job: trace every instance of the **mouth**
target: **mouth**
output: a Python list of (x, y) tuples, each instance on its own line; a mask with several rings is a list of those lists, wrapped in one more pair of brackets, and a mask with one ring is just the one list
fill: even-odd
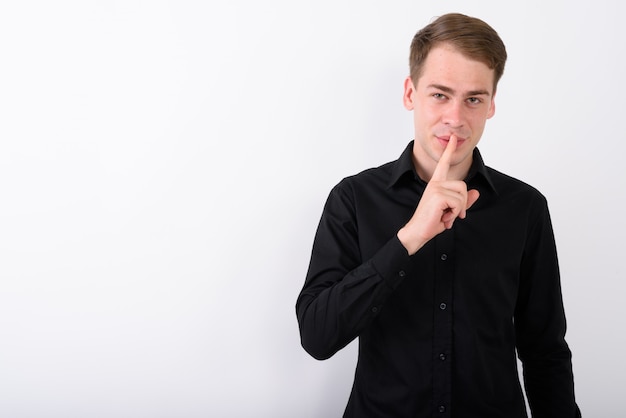
[[(437, 141), (441, 144), (443, 148), (447, 147), (447, 145), (450, 139), (450, 135), (444, 136), (436, 136)], [(467, 139), (463, 138), (457, 136), (457, 148), (461, 147), (466, 140)]]

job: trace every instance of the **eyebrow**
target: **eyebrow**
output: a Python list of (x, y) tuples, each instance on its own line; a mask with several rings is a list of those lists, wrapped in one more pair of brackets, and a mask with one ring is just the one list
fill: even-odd
[[(452, 95), (457, 94), (455, 90), (449, 87), (443, 85), (435, 84), (431, 84), (426, 87), (429, 88), (433, 88), (438, 89), (444, 92)], [(484, 95), (490, 96), (490, 92), (486, 90), (471, 90), (466, 93), (467, 96), (471, 96)]]

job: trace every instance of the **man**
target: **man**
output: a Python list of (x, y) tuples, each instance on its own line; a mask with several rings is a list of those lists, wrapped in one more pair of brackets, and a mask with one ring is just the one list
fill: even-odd
[(525, 389), (533, 417), (572, 418), (581, 416), (574, 398), (571, 353), (565, 341), (565, 321), (554, 238), (545, 198), (534, 188), (485, 166), (477, 148), (487, 119), (494, 115), (496, 88), (506, 61), (506, 48), (495, 31), (483, 21), (456, 13), (439, 17), (416, 34), (411, 45), (410, 75), (404, 82), (404, 106), (414, 114), (415, 137), (398, 160), (342, 180), (330, 193), (317, 231), (307, 277), (296, 306), (303, 347), (316, 359), (328, 358), (359, 336), (359, 355), (354, 384), (344, 417), (418, 417), (509, 418), (528, 417), (517, 370), (516, 351), (523, 364)]

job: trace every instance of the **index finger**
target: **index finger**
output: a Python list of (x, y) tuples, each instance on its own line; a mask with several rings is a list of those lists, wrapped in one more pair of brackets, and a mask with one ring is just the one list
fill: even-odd
[(431, 180), (440, 181), (446, 181), (451, 162), (453, 153), (455, 152), (457, 145), (458, 138), (454, 135), (451, 135), (444, 151), (441, 156), (433, 173)]

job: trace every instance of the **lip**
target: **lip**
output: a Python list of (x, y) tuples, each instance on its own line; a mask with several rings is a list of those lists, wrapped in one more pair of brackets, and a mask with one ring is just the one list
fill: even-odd
[[(436, 136), (437, 139), (440, 144), (445, 148), (449, 142), (450, 136)], [(457, 148), (463, 145), (463, 144), (466, 140), (467, 139), (457, 137)]]

